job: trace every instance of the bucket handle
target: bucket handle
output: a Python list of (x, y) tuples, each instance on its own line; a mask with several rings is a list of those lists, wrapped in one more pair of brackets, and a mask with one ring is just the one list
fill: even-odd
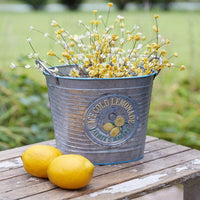
[(44, 65), (41, 61), (37, 59), (36, 62), (35, 60), (36, 64), (39, 64), (42, 68), (43, 72), (45, 72), (45, 71), (55, 78), (56, 78), (56, 75), (52, 72), (51, 71), (49, 68)]
[(156, 70), (154, 77), (154, 79), (157, 77), (161, 70), (161, 69), (157, 71)]

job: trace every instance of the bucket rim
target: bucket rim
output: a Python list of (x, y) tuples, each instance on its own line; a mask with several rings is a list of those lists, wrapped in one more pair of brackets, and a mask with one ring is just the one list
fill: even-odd
[[(88, 78), (82, 77), (75, 77), (65, 76), (55, 75), (55, 78), (63, 79), (76, 80), (122, 80), (142, 78), (154, 76), (154, 78), (157, 74), (157, 72), (152, 72), (151, 74), (139, 76), (127, 77), (110, 78), (98, 78), (86, 77)], [(72, 65), (58, 65), (60, 66), (55, 66), (49, 67), (49, 69), (63, 67), (74, 66)], [(51, 76), (48, 72), (44, 71), (43, 70), (43, 74), (46, 76)]]

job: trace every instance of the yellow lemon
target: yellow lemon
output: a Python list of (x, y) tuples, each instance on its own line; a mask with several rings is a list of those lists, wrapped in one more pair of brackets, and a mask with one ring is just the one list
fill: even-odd
[(69, 155), (64, 155), (60, 156), (52, 161), (48, 168), (47, 172), (49, 180), (56, 185), (62, 188), (67, 189), (76, 189), (81, 188), (87, 185), (91, 180), (93, 176), (94, 166), (88, 159), (80, 155), (74, 154), (67, 154)]
[(116, 137), (120, 132), (120, 128), (118, 127), (116, 127), (112, 129), (110, 133), (111, 138), (112, 137)]
[(57, 157), (63, 154), (62, 153), (62, 152), (56, 148), (52, 146), (44, 145), (35, 145), (30, 147), (22, 154), (21, 158), (23, 162), (23, 165), (26, 171), (30, 174), (34, 176), (43, 178), (47, 178), (47, 169), (49, 164)]

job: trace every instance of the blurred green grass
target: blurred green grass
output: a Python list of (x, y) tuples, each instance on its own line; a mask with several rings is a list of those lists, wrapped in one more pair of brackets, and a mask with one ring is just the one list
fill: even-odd
[[(86, 23), (93, 17), (91, 12), (84, 12), (80, 11), (72, 12), (67, 10), (66, 12), (56, 13), (40, 12), (20, 13), (0, 13), (1, 22), (0, 25), (0, 47), (2, 50), (0, 56), (0, 68), (1, 76), (0, 85), (2, 89), (0, 95), (2, 100), (0, 106), (0, 141), (0, 149), (9, 148), (48, 139), (53, 137), (53, 132), (50, 111), (47, 106), (48, 100), (44, 77), (38, 71), (34, 70), (17, 69), (12, 72), (9, 68), (10, 63), (19, 60), (23, 63), (28, 61), (24, 57), (31, 51), (25, 40), (29, 35), (29, 27), (32, 26), (50, 34), (54, 32), (49, 25), (52, 19), (55, 19), (73, 34), (80, 33), (80, 27), (77, 25), (80, 18)], [(176, 64), (183, 64), (187, 66), (186, 71), (180, 73), (178, 69), (164, 69), (155, 80), (153, 89), (148, 128), (148, 134), (162, 138), (181, 144), (200, 149), (200, 92), (199, 66), (200, 60), (200, 30), (198, 25), (200, 21), (200, 12), (173, 11), (165, 12), (159, 10), (155, 10), (150, 12), (138, 11), (127, 11), (121, 12), (115, 11), (111, 13), (110, 20), (114, 19), (119, 14), (125, 16), (127, 26), (133, 26), (137, 24), (141, 26), (141, 32), (150, 37), (152, 33), (153, 18), (153, 14), (156, 13), (160, 14), (159, 25), (162, 35), (170, 39), (171, 43), (168, 51), (169, 53), (179, 52), (179, 57)], [(44, 38), (33, 34), (33, 42), (37, 50), (45, 55), (48, 50), (54, 45)], [(52, 60), (45, 59), (51, 64)], [(33, 61), (29, 61), (33, 66)], [(38, 115), (33, 113), (39, 113)]]
[(25, 75), (17, 75), (11, 72), (3, 72), (0, 69), (0, 95), (1, 99), (0, 104), (0, 150), (6, 149), (14, 147), (46, 140), (53, 138), (53, 128), (51, 120), (50, 110), (48, 106), (48, 97), (46, 91), (46, 87), (32, 80)]
[[(198, 62), (198, 54), (200, 50), (200, 41), (199, 37), (200, 31), (198, 27), (200, 20), (199, 16), (200, 12), (177, 12), (173, 11), (169, 12), (156, 11), (152, 12), (136, 11), (129, 11), (119, 12), (115, 11), (111, 13), (110, 21), (120, 14), (125, 16), (127, 25), (131, 27), (135, 24), (141, 25), (141, 31), (151, 38), (152, 34), (153, 14), (155, 12), (160, 14), (159, 25), (162, 35), (168, 37), (172, 44), (168, 50), (172, 53), (176, 50), (180, 56), (178, 64), (183, 63), (188, 66), (190, 65), (193, 69), (191, 73), (196, 73), (196, 68), (195, 66)], [(57, 13), (39, 12), (17, 13), (0, 13), (1, 22), (0, 25), (0, 32), (1, 36), (0, 41), (0, 47), (6, 49), (0, 55), (0, 68), (7, 69), (11, 62), (17, 57), (26, 55), (31, 51), (25, 40), (29, 35), (29, 28), (31, 25), (45, 32), (54, 33), (50, 26), (51, 19), (55, 19), (68, 30), (72, 33), (80, 33), (80, 28), (78, 25), (78, 20), (81, 19), (87, 23), (93, 16), (90, 12), (80, 12), (82, 11), (72, 12), (67, 10), (66, 12)], [(34, 36), (34, 44), (39, 52), (43, 52), (44, 55), (52, 45), (46, 38)]]

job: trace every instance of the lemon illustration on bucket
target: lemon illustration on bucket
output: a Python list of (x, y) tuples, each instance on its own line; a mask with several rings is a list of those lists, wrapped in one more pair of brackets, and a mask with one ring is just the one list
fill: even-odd
[(131, 98), (121, 95), (107, 95), (109, 96), (104, 96), (94, 101), (89, 107), (85, 113), (84, 118), (84, 126), (85, 132), (87, 136), (91, 141), (91, 142), (99, 145), (110, 146), (116, 146), (127, 142), (133, 136), (136, 131), (137, 126), (138, 122), (138, 111), (137, 107), (135, 103)]
[(115, 120), (114, 122), (115, 126), (120, 127), (124, 125), (125, 124), (125, 120), (124, 117), (120, 116), (118, 116)]
[(111, 131), (115, 126), (111, 123), (110, 122), (105, 124), (104, 123), (103, 129), (106, 131)]
[(110, 136), (112, 137), (116, 137), (120, 132), (120, 128), (118, 127), (113, 128), (110, 132)]
[(118, 135), (119, 135), (120, 131), (120, 128), (124, 126), (126, 122), (124, 117), (122, 116), (117, 116), (113, 123), (109, 122), (103, 125), (103, 129), (106, 131), (109, 131), (110, 137), (114, 138), (115, 137)]

